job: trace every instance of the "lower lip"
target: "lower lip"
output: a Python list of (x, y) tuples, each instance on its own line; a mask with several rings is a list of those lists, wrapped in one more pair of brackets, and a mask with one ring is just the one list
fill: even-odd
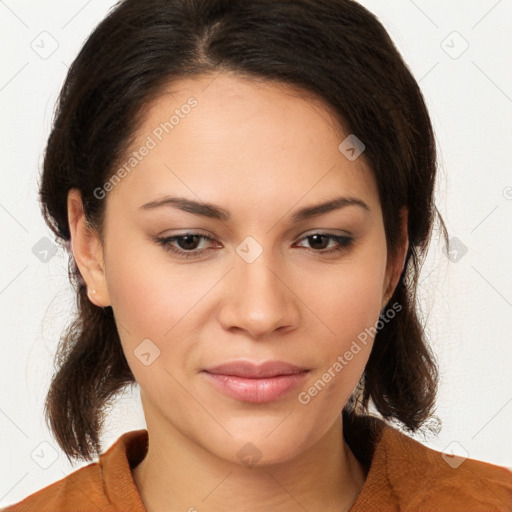
[(247, 378), (229, 375), (215, 374), (203, 372), (215, 388), (230, 397), (241, 401), (257, 403), (263, 403), (278, 400), (295, 388), (303, 381), (308, 372), (303, 370), (303, 372), (266, 378)]

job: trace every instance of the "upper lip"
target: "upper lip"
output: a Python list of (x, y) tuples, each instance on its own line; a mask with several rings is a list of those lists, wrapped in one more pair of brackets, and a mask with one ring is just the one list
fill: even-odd
[(233, 361), (203, 370), (209, 373), (216, 374), (236, 376), (248, 378), (267, 378), (282, 375), (287, 375), (307, 371), (309, 369), (281, 361), (269, 361), (258, 364), (246, 361)]

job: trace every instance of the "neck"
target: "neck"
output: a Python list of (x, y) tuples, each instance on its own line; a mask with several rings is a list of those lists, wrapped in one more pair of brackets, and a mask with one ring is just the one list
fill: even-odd
[(198, 446), (172, 427), (151, 429), (148, 424), (149, 442), (147, 455), (133, 471), (133, 477), (147, 512), (154, 512), (182, 510), (215, 512), (229, 510), (260, 512), (276, 509), (284, 512), (301, 510), (348, 511), (356, 499), (364, 483), (366, 473), (344, 441), (342, 429), (342, 419), (341, 414), (333, 425), (317, 443), (293, 459), (277, 464), (249, 467), (222, 459)]

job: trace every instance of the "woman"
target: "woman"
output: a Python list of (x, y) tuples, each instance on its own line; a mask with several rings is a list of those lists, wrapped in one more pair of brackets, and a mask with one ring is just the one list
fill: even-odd
[[(69, 459), (100, 459), (4, 510), (13, 511), (312, 510), (512, 510), (512, 476), (505, 469), (474, 460), (453, 460), (418, 443), (390, 425), (394, 422), (413, 433), (433, 416), (438, 371), (416, 312), (416, 284), (437, 212), (433, 199), (436, 171), (435, 139), (421, 92), (383, 27), (371, 13), (351, 0), (292, 1), (246, 0), (123, 0), (94, 31), (69, 70), (45, 156), (41, 196), (46, 222), (70, 251), (70, 274), (77, 289), (78, 315), (63, 337), (58, 355), (59, 367), (48, 392), (45, 413), (54, 435)], [(106, 407), (126, 385), (139, 384), (147, 428), (125, 433), (103, 454), (99, 438)]]

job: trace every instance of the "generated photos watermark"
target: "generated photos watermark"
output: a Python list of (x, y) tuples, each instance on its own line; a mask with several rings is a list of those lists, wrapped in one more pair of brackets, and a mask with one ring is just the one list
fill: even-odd
[(309, 387), (307, 391), (302, 391), (298, 396), (298, 400), (301, 404), (306, 405), (323, 390), (332, 379), (336, 377), (362, 349), (362, 346), (366, 346), (369, 339), (373, 339), (378, 331), (379, 331), (396, 316), (396, 314), (402, 310), (402, 305), (396, 302), (378, 317), (379, 318), (372, 327), (366, 328), (358, 335), (356, 339), (352, 341), (350, 348), (337, 358), (333, 363), (312, 386)]
[(198, 100), (194, 97), (190, 97), (185, 104), (181, 105), (180, 108), (175, 109), (173, 115), (170, 116), (168, 120), (161, 123), (153, 129), (139, 149), (133, 152), (111, 177), (100, 187), (94, 188), (93, 195), (100, 200), (105, 198), (107, 193), (109, 192), (139, 164), (152, 150), (156, 148), (166, 135), (170, 133), (198, 104)]

